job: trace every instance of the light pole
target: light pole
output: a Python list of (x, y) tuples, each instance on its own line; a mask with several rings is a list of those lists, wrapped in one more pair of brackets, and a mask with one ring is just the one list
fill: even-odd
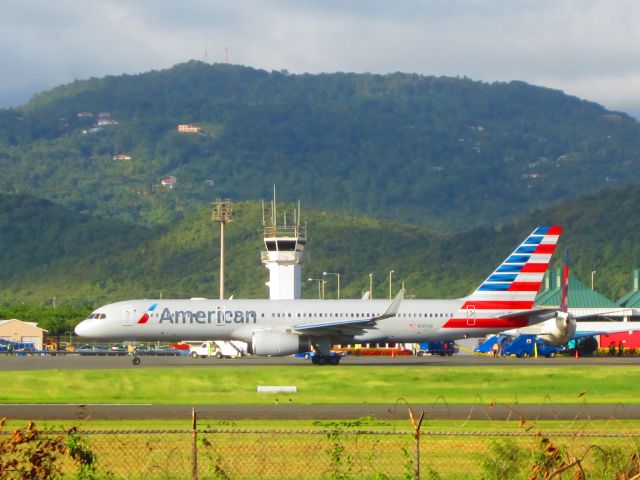
[(392, 275), (394, 272), (394, 270), (391, 270), (389, 273), (389, 299), (393, 298), (392, 297)]
[(373, 292), (372, 288), (373, 278), (373, 273), (369, 273), (369, 298), (372, 299), (373, 299)]
[(596, 272), (597, 271), (592, 271), (591, 274), (591, 289), (594, 290), (594, 280)]
[(225, 224), (233, 220), (233, 210), (231, 202), (229, 199), (222, 200), (218, 199), (213, 203), (212, 217), (214, 221), (220, 223), (220, 278), (219, 295), (220, 299), (224, 299), (224, 238)]
[(337, 277), (337, 299), (340, 299), (340, 273), (330, 272), (323, 272), (323, 277), (327, 275), (336, 275)]
[(308, 281), (314, 281), (318, 282), (318, 297), (319, 299), (323, 298), (322, 291), (321, 292), (322, 285), (324, 281), (323, 279), (315, 278), (308, 278)]

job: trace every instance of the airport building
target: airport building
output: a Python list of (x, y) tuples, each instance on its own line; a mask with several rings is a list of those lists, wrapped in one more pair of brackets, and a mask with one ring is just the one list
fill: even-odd
[(0, 320), (0, 339), (6, 343), (10, 342), (14, 344), (33, 344), (33, 348), (36, 350), (42, 350), (43, 344), (43, 339), (45, 330), (37, 326), (37, 323), (33, 322), (26, 322), (16, 319), (9, 320)]
[(298, 299), (302, 298), (302, 278), (301, 263), (305, 258), (306, 226), (301, 224), (300, 203), (294, 208), (292, 222), (287, 222), (286, 210), (282, 211), (282, 221), (278, 220), (275, 187), (273, 197), (271, 202), (269, 220), (265, 216), (265, 209), (263, 203), (263, 237), (265, 248), (261, 253), (261, 260), (269, 272), (269, 281), (265, 283), (269, 289), (269, 299), (273, 300)]

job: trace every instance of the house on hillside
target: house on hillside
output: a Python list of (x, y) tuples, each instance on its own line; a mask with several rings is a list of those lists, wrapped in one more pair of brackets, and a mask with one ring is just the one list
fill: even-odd
[(3, 340), (16, 343), (29, 343), (34, 345), (34, 349), (41, 350), (43, 346), (43, 339), (45, 330), (37, 326), (37, 323), (33, 322), (27, 322), (16, 319), (11, 319), (9, 320), (0, 320), (0, 339)]
[(201, 129), (200, 127), (194, 125), (188, 124), (179, 124), (177, 127), (178, 132), (183, 133), (200, 133)]
[(130, 154), (126, 153), (122, 153), (113, 156), (113, 160), (125, 161), (132, 160), (132, 156)]
[(170, 189), (174, 188), (175, 185), (178, 179), (174, 176), (170, 176), (161, 179), (160, 182), (161, 185)]

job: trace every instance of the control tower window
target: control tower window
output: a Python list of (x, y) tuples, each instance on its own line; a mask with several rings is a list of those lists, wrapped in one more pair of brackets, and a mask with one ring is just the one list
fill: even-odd
[(266, 247), (268, 251), (277, 251), (276, 241), (265, 241)]
[(277, 242), (278, 246), (278, 250), (281, 251), (295, 251), (296, 244), (296, 240), (280, 240)]

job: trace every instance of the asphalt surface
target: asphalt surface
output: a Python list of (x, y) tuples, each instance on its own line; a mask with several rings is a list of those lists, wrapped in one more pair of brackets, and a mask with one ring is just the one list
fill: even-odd
[[(103, 356), (65, 355), (63, 356), (0, 356), (0, 370), (42, 370), (55, 369), (62, 370), (85, 369), (155, 368), (226, 368), (238, 366), (261, 365), (289, 365), (312, 369), (319, 368), (340, 368), (340, 366), (320, 366), (312, 365), (309, 359), (290, 357), (247, 357), (231, 359), (200, 358), (196, 359), (186, 356), (167, 357), (140, 356), (141, 362), (138, 366), (132, 365), (132, 357), (122, 356)], [(640, 365), (640, 357), (585, 357), (579, 358), (559, 356), (554, 358), (499, 358), (470, 355), (455, 355), (450, 357), (430, 356), (401, 356), (397, 357), (381, 356), (345, 356), (341, 361), (341, 365), (364, 366), (409, 366), (420, 367), (526, 365), (531, 367), (555, 365), (560, 366), (589, 365)]]
[[(265, 405), (112, 405), (104, 404), (94, 405), (52, 404), (20, 405), (0, 404), (0, 418), (33, 420), (98, 419), (186, 419), (191, 417), (191, 408), (195, 407), (200, 419), (238, 420), (245, 419), (349, 419), (372, 416), (381, 420), (388, 419), (407, 418), (407, 405), (402, 402), (396, 404), (298, 405), (289, 402), (285, 394)], [(426, 419), (515, 420), (523, 418), (529, 420), (549, 420), (640, 419), (640, 404), (584, 404), (496, 404), (491, 406), (482, 404), (460, 404), (450, 405), (445, 403), (410, 405), (414, 412), (424, 411)], [(249, 365), (291, 365), (309, 369), (326, 368), (340, 368), (340, 366), (316, 366), (302, 358), (286, 357), (282, 358), (194, 359), (187, 357), (141, 357), (141, 365), (133, 365), (130, 357), (106, 357), (67, 355), (54, 357), (32, 356), (20, 357), (0, 355), (0, 370), (20, 372), (27, 370), (51, 370), (145, 368), (205, 368), (220, 369)], [(453, 366), (493, 366), (526, 365), (530, 367), (555, 365), (560, 368), (577, 365), (606, 365), (614, 368), (620, 365), (640, 365), (640, 357), (582, 358), (565, 357), (529, 359), (483, 357), (467, 355), (457, 355), (450, 357), (429, 356), (421, 357), (404, 356), (398, 357), (346, 357), (341, 361), (343, 365), (429, 368)]]

